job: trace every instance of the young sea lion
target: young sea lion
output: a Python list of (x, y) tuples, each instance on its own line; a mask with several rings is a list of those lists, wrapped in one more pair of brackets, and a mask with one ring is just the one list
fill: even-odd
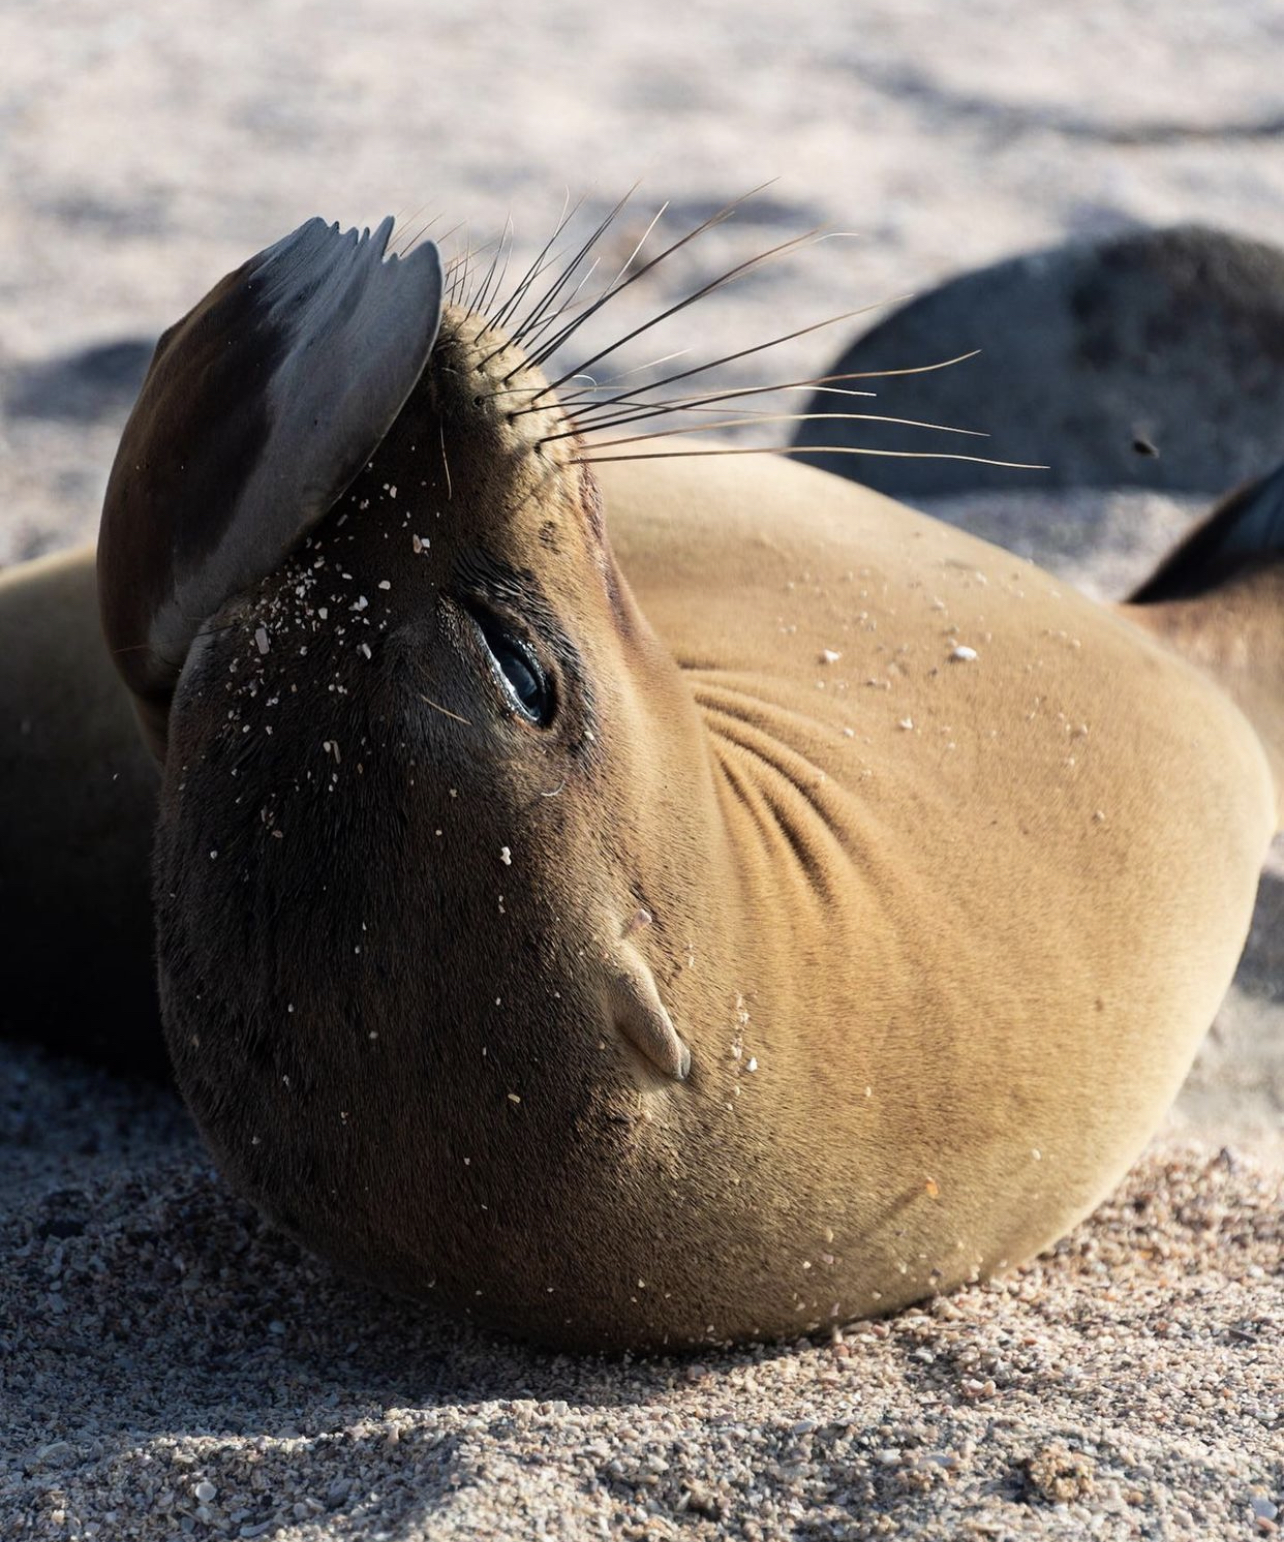
[[(1283, 631), (1274, 597), (1254, 589), (1261, 648), (1244, 714), (1214, 682), (1134, 624), (1161, 613), (1165, 586), (1120, 614), (1091, 604), (1024, 562), (851, 484), (780, 460), (666, 458), (597, 466), (544, 378), (491, 320), (440, 303), (432, 255), (380, 265), (384, 238), (356, 243), (314, 223), (230, 276), (163, 341), (122, 444), (105, 510), (99, 563), (107, 634), (163, 770), (154, 877), (161, 997), (177, 1080), (228, 1178), (311, 1247), (365, 1278), (554, 1344), (612, 1348), (779, 1336), (891, 1308), (1028, 1256), (1066, 1230), (1117, 1181), (1175, 1092), (1237, 961), (1278, 806)], [(1236, 571), (1279, 572), (1278, 526), (1225, 511), (1208, 539)], [(1162, 631), (1194, 650), (1221, 627), (1216, 591)]]

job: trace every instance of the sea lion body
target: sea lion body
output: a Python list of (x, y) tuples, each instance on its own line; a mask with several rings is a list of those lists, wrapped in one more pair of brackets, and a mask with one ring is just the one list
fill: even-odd
[[(147, 448), (162, 423), (168, 465), (183, 469), (181, 396), (145, 388), (112, 479), (100, 553), (108, 634), (163, 766), (155, 867), (158, 961), (166, 1030), (180, 1086), (228, 1178), (312, 1248), (371, 1281), (555, 1345), (620, 1349), (787, 1335), (890, 1309), (1027, 1257), (1065, 1231), (1109, 1189), (1155, 1127), (1233, 975), (1276, 815), (1276, 784), (1260, 735), (1219, 687), (1128, 619), (1079, 597), (1025, 562), (848, 483), (782, 461), (684, 458), (595, 465), (545, 381), (491, 323), (447, 309), (423, 373), (342, 486), (310, 480), (306, 439), (278, 472), (309, 490), (312, 512), (289, 544), (290, 507), (251, 521), (242, 487), (274, 485), (272, 413), (244, 440), (227, 428), (224, 472), (151, 500)], [(271, 362), (302, 346), (289, 318), (253, 334)], [(181, 383), (184, 340), (205, 326), (199, 306), (157, 358)], [(254, 292), (233, 275), (214, 296), (258, 320)]]
[[(682, 663), (704, 719), (734, 860), (710, 885), (742, 896), (742, 927), (734, 969), (747, 1019), (719, 1048), (736, 1073), (727, 1131), (707, 1130), (702, 1146), (765, 1156), (776, 1192), (724, 1191), (729, 1236), (767, 1229), (754, 1243), (795, 1299), (776, 1298), (776, 1321), (840, 1318), (894, 1305), (1032, 1253), (1065, 1231), (1112, 1186), (1171, 1101), (1231, 976), (1247, 927), (1258, 871), (1275, 823), (1271, 780), (1257, 735), (1210, 681), (1028, 563), (868, 493), (775, 462), (753, 470), (664, 461), (602, 481), (618, 554), (645, 611)], [(697, 1065), (719, 1051), (692, 1045)]]
[(4, 913), (8, 970), (3, 1013), (5, 1032), (36, 1039), (50, 1047), (90, 1052), (110, 1064), (157, 1071), (165, 1062), (155, 999), (149, 857), (159, 780), (155, 765), (141, 748), (128, 703), (101, 638), (92, 550), (43, 557), (0, 574), (0, 782), (6, 815), (0, 830), (0, 905)]

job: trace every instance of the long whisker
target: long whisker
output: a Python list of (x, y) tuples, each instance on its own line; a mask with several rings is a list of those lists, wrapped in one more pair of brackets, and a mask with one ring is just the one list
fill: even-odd
[[(734, 352), (675, 373), (646, 385), (643, 390), (657, 390), (792, 341), (898, 301), (893, 299), (857, 308)], [(540, 398), (536, 395), (527, 406), (519, 411), (532, 410), (534, 403)], [(563, 402), (563, 406), (570, 406), (578, 399), (572, 395)], [(585, 370), (597, 360), (589, 360), (579, 367)], [(555, 384), (560, 386), (573, 377), (565, 376)], [(610, 405), (609, 400), (594, 405)]]
[[(647, 225), (646, 229), (614, 277), (592, 302), (594, 308), (603, 303), (620, 287), (623, 278), (669, 205), (667, 200)], [(548, 318), (531, 334), (532, 338), (545, 331), (571, 309), (583, 285), (583, 279), (571, 300), (564, 303), (552, 316)]]
[(464, 224), (464, 250), (453, 257), (447, 269), (449, 280), (446, 291), (446, 298), (449, 303), (457, 303), (464, 283), (470, 270), (475, 251), (471, 243), (470, 226)]
[[(817, 454), (816, 447), (788, 446), (732, 446), (709, 449), (678, 451), (666, 450), (619, 456), (583, 456), (570, 460), (567, 464), (582, 465), (642, 460), (730, 455), (772, 454), (780, 455)], [(860, 455), (888, 458), (916, 458), (960, 461), (1009, 469), (1050, 470), (1045, 464), (1009, 462), (953, 452), (907, 451), (843, 446), (826, 447), (822, 453)]]
[[(722, 396), (713, 396), (707, 400), (700, 398), (691, 399), (677, 398), (670, 403), (654, 403), (638, 402), (629, 404), (646, 409), (636, 414), (636, 420), (643, 421), (651, 417), (660, 417), (672, 415), (725, 413)], [(877, 393), (821, 387), (817, 392), (852, 398), (874, 399)], [(607, 422), (581, 422), (576, 419), (577, 429), (590, 434), (620, 424)], [(810, 389), (810, 382), (797, 387), (775, 386), (755, 387), (748, 390), (761, 393), (787, 392), (793, 389)], [(770, 409), (744, 408), (745, 414), (759, 419), (774, 416)], [(635, 420), (626, 418), (622, 422)]]
[(413, 237), (407, 238), (407, 225), (410, 218), (418, 219), (423, 213), (424, 206), (421, 205), (412, 216), (398, 217), (394, 235), (390, 247), (394, 254), (403, 258), (414, 248), (441, 215), (432, 216), (420, 227)]
[[(589, 401), (570, 414), (576, 423), (586, 428), (597, 429), (614, 424), (678, 412), (701, 410), (715, 404), (751, 396), (809, 390), (817, 393), (856, 398), (873, 399), (877, 393), (823, 384), (821, 380), (844, 377), (822, 377), (735, 388), (720, 392), (659, 399), (648, 401), (640, 397), (618, 397), (600, 403)], [(612, 420), (591, 420), (589, 414), (612, 410), (617, 406), (637, 408), (634, 414), (623, 414)]]
[(599, 255), (591, 263), (569, 296), (539, 323), (524, 330), (514, 340), (524, 346), (535, 341), (561, 318), (577, 301), (586, 284), (590, 281), (597, 270), (601, 260)]
[[(507, 248), (503, 253), (502, 262), (499, 273), (494, 285), (493, 291), (487, 291), (486, 304), (493, 303), (503, 291), (507, 280), (509, 267), (514, 253), (515, 243), (511, 213), (508, 218), (509, 238)], [(485, 314), (483, 309), (483, 323), (476, 336), (478, 340), (495, 325), (494, 317)]]
[(548, 307), (569, 281), (575, 270), (618, 216), (636, 191), (639, 184), (635, 183), (605, 216), (565, 267), (562, 275), (525, 317), (515, 331), (512, 339), (514, 343), (522, 343), (530, 334), (532, 328), (545, 314)]
[[(626, 334), (615, 342), (580, 364), (580, 370), (586, 369), (643, 333), (767, 261), (799, 248), (811, 240), (816, 232), (810, 232), (803, 236), (792, 238), (736, 266)], [(570, 378), (569, 373), (532, 395), (529, 406)]]
[(571, 205), (568, 188), (561, 215), (552, 233), (533, 261), (507, 301), (487, 325), (493, 327), (503, 326), (507, 319), (521, 302), (530, 286), (546, 268), (548, 255), (554, 244), (582, 204), (582, 199)]
[[(631, 375), (643, 373), (673, 359), (688, 355), (692, 350), (686, 347), (612, 376), (609, 380), (600, 381), (586, 372), (576, 371), (571, 379), (588, 381), (589, 385), (577, 387), (577, 391), (585, 394), (614, 388)], [(503, 395), (530, 394), (531, 387), (520, 385), (509, 387), (501, 385), (490, 391), (489, 396), (495, 398)], [(637, 390), (654, 390), (666, 382), (660, 381), (640, 385)], [(582, 398), (578, 395), (561, 398), (563, 405)], [(514, 411), (513, 416), (521, 415)]]
[[(673, 359), (686, 356), (693, 350), (685, 348), (670, 353), (644, 364), (620, 372), (607, 381), (594, 383), (593, 389), (608, 389), (628, 378), (654, 368)], [(651, 384), (644, 389), (652, 389)]]
[(610, 300), (636, 282), (677, 251), (704, 233), (731, 218), (738, 208), (771, 183), (765, 183), (727, 204), (641, 267), (635, 270), (616, 286), (601, 296), (551, 339), (531, 362), (539, 364), (552, 355), (580, 327)]
[(490, 266), (483, 282), (474, 298), (470, 300), (469, 309), (483, 314), (490, 294), (492, 284), (499, 269), (500, 262), (506, 251), (506, 243), (511, 242), (513, 228), (511, 210), (506, 218), (504, 227), (495, 245), (495, 251)]
[[(919, 428), (972, 437), (990, 437), (984, 432), (893, 416), (861, 413), (774, 413), (725, 418), (710, 423), (690, 425), (604, 441), (595, 441), (588, 447), (594, 450), (665, 438), (717, 431), (767, 422), (830, 421), (849, 421), (872, 422)], [(546, 436), (540, 440), (541, 444), (573, 436), (579, 431), (572, 429)], [(598, 426), (603, 429), (614, 425), (607, 424)]]
[[(474, 270), (474, 262), (489, 249), (497, 245), (493, 239), (470, 247), (462, 256), (459, 272), (457, 276), (457, 287), (461, 292), (465, 289)], [(475, 306), (476, 284), (471, 293), (460, 299), (461, 308), (471, 311)], [(452, 277), (456, 276), (453, 266)], [(496, 249), (495, 258), (499, 255)]]
[(642, 235), (613, 279), (606, 289), (603, 299), (612, 294), (630, 268), (658, 223), (670, 206), (670, 200), (666, 200), (651, 219)]

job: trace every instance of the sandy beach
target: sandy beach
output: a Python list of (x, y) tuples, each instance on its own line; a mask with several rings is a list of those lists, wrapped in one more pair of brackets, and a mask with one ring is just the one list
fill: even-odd
[[(585, 1538), (1255, 1538), (1284, 1528), (1284, 850), (1277, 841), (1241, 971), (1167, 1123), (1120, 1191), (1071, 1236), (1026, 1270), (825, 1341), (668, 1360), (615, 1362), (543, 1355), (348, 1284), (269, 1229), (221, 1183), (173, 1092), (0, 1044), (0, 1537), (19, 1539)], [(553, 8), (378, 0), (359, 11), (324, 0), (173, 8), (69, 0), (55, 9), (15, 2), (0, 21), (0, 565), (91, 539), (139, 357), (223, 273), (312, 214), (369, 225), (388, 212), (461, 253), (512, 233), (513, 265), (531, 260), (571, 199), (585, 231), (640, 182), (603, 245), (603, 273), (624, 262), (660, 206), (669, 241), (760, 184), (739, 212), (608, 306), (577, 357), (618, 338), (757, 252), (819, 232), (611, 355), (621, 373), (682, 350), (708, 360), (789, 332), (802, 334), (712, 375), (729, 387), (822, 374), (880, 308), (968, 269), (1041, 246), (1191, 220), (1284, 246), (1284, 98), (1278, 81), (1284, 10), (1267, 0), (1220, 8), (1123, 0), (1036, 12), (1007, 0), (819, 3), (800, 15), (758, 0), (607, 10), (573, 0)], [(1122, 596), (1208, 499), (1075, 488), (953, 496), (929, 510), (1035, 559), (1101, 598)], [(1020, 401), (986, 399), (974, 411), (997, 451)], [(787, 443), (792, 424), (753, 427), (759, 444)]]

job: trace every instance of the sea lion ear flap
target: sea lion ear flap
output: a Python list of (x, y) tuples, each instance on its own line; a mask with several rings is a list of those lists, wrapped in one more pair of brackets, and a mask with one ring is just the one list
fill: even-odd
[(273, 571), (346, 490), (393, 424), (426, 365), (439, 328), (444, 285), (436, 246), (425, 242), (404, 258), (384, 257), (393, 219), (359, 235), (316, 218), (254, 257), (216, 286), (189, 314), (163, 335), (126, 428), (109, 479), (99, 538), (99, 590), (104, 629), (115, 663), (132, 693), (146, 737), (158, 759), (164, 760), (170, 700), (195, 635), (227, 601)]

